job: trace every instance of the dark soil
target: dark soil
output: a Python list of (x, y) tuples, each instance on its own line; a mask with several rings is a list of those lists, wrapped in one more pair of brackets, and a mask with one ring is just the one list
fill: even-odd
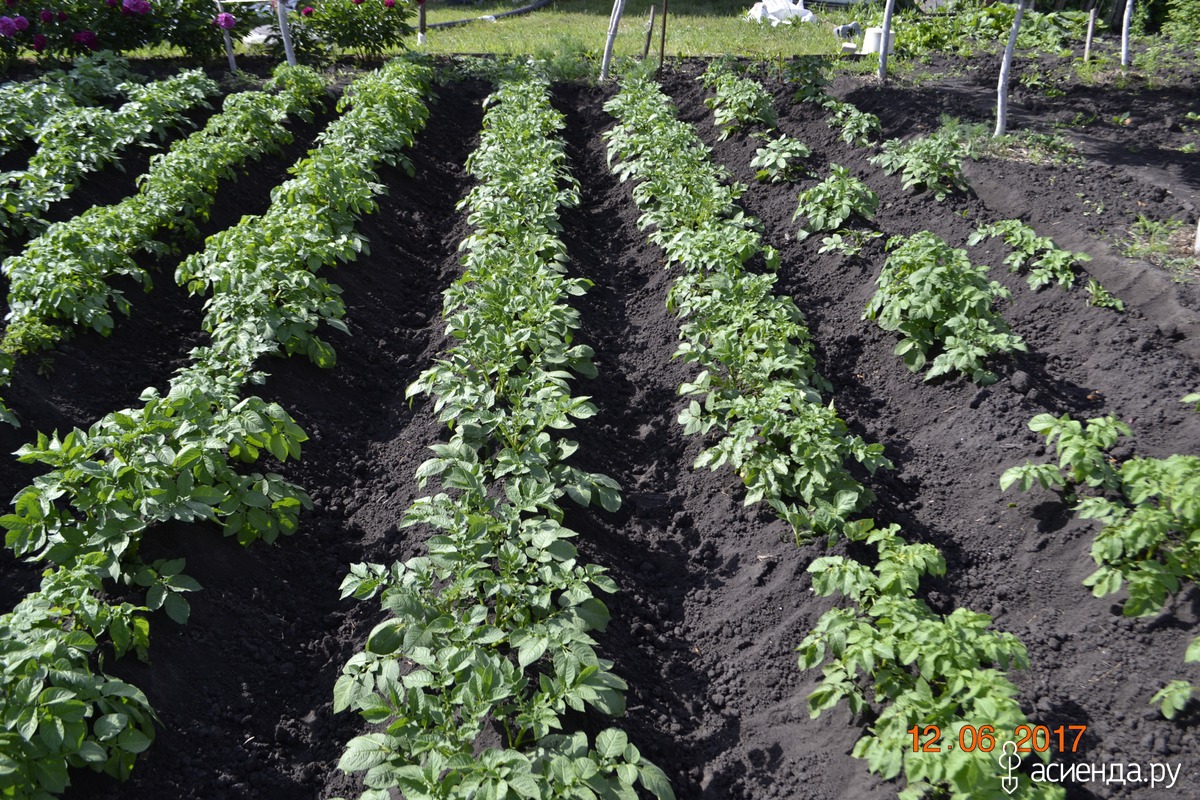
[[(863, 177), (883, 199), (873, 227), (891, 236), (929, 229), (959, 247), (978, 223), (1019, 216), (1063, 246), (1092, 254), (1087, 270), (1128, 304), (1128, 314), (1090, 308), (1081, 290), (1033, 292), (999, 265), (1007, 250), (997, 243), (971, 249), (1014, 294), (1000, 309), (1030, 351), (995, 363), (1002, 381), (985, 389), (960, 381), (925, 384), (892, 355), (893, 337), (860, 318), (884, 255), (878, 241), (853, 260), (819, 252), (820, 238), (794, 240), (796, 186), (754, 184), (742, 199), (784, 258), (777, 290), (791, 294), (808, 319), (832, 399), (855, 433), (884, 444), (896, 468), (869, 481), (879, 498), (870, 514), (944, 550), (948, 576), (926, 585), (930, 605), (987, 612), (1028, 646), (1031, 668), (1014, 675), (1030, 718), (1047, 725), (1088, 725), (1077, 761), (1182, 765), (1179, 783), (1170, 792), (1138, 786), (1072, 785), (1070, 797), (1185, 797), (1200, 776), (1194, 715), (1168, 723), (1147, 703), (1169, 678), (1200, 679), (1182, 657), (1200, 614), (1195, 590), (1184, 590), (1158, 618), (1124, 620), (1114, 598), (1095, 599), (1084, 586), (1094, 526), (1072, 518), (1055, 494), (999, 492), (1003, 469), (1046, 454), (1026, 424), (1034, 414), (1118, 415), (1136, 430), (1117, 455), (1200, 453), (1200, 419), (1178, 400), (1200, 386), (1200, 308), (1193, 287), (1118, 253), (1113, 239), (1138, 213), (1195, 223), (1196, 164), (1175, 169), (1130, 147), (1178, 147), (1166, 120), (1192, 109), (1195, 79), (1155, 92), (1075, 86), (1020, 124), (1087, 109), (1121, 108), (1150, 129), (1146, 136), (1115, 125), (1085, 131), (1079, 165), (1041, 167), (1000, 160), (970, 165), (971, 192), (942, 202), (905, 192), (829, 129), (819, 108), (791, 103), (788, 88), (775, 85), (781, 129), (809, 143), (816, 175), (836, 161)], [(411, 476), (441, 432), (426, 402), (407, 403), (404, 389), (443, 348), (440, 293), (458, 272), (457, 244), (469, 230), (455, 205), (470, 186), (462, 165), (476, 144), (485, 85), (446, 86), (412, 155), (416, 177), (388, 170), (380, 212), (362, 220), (372, 253), (332, 275), (343, 289), (353, 336), (334, 339), (340, 363), (324, 372), (298, 359), (270, 362), (262, 395), (286, 407), (310, 434), (302, 462), (277, 468), (312, 492), (317, 506), (290, 540), (244, 550), (206, 526), (165, 528), (154, 535), (150, 555), (187, 556), (187, 571), (203, 583), (188, 626), (152, 619), (151, 664), (122, 661), (114, 669), (144, 688), (163, 720), (158, 738), (125, 785), (79, 772), (71, 798), (323, 798), (356, 794), (356, 784), (335, 769), (344, 742), (366, 728), (353, 715), (332, 715), (332, 684), (377, 617), (374, 604), (336, 600), (348, 563), (406, 558), (421, 551), (424, 532), (395, 525), (419, 491)], [(833, 601), (814, 597), (804, 569), (824, 548), (795, 546), (788, 527), (759, 507), (744, 508), (740, 483), (730, 472), (691, 469), (704, 442), (681, 434), (677, 388), (693, 371), (672, 358), (679, 330), (663, 304), (672, 276), (638, 227), (629, 187), (611, 178), (599, 134), (613, 122), (601, 109), (611, 90), (563, 84), (556, 91), (572, 166), (583, 187), (583, 204), (562, 217), (574, 271), (596, 284), (577, 304), (602, 377), (578, 387), (601, 411), (579, 427), (577, 465), (616, 477), (626, 498), (620, 513), (567, 510), (587, 559), (608, 566), (621, 587), (601, 649), (631, 686), (625, 727), (638, 747), (670, 774), (679, 798), (886, 798), (896, 794), (848, 754), (865, 724), (842, 707), (810, 721), (804, 703), (820, 674), (799, 672), (793, 649)], [(55, 354), (49, 379), (23, 363), (8, 398), (28, 427), (1, 435), (11, 451), (35, 430), (86, 424), (108, 410), (132, 404), (143, 385), (162, 385), (200, 336), (198, 302), (184, 297), (165, 273), (110, 339), (83, 334)], [(958, 75), (933, 85), (882, 89), (854, 78), (840, 78), (834, 92), (883, 117), (886, 136), (906, 136), (932, 125), (942, 110), (972, 122), (989, 119), (995, 73), (954, 63)], [(692, 64), (666, 79), (666, 87), (736, 179), (751, 185), (755, 137), (718, 141)], [(260, 210), (279, 173), (236, 184), (229, 211)], [(0, 566), (6, 603), (33, 585), (37, 570), (6, 560)], [(11, 460), (0, 477), (14, 492), (37, 473)]]

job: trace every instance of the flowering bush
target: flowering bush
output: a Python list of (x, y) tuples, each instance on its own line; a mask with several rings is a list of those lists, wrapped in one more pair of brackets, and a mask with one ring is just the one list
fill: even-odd
[[(164, 43), (182, 47), (193, 59), (208, 60), (219, 57), (222, 47), (220, 32), (213, 24), (213, 0), (5, 0), (4, 16), (0, 16), (0, 74), (4, 73), (21, 51), (58, 58), (78, 56), (98, 50), (124, 51)], [(264, 16), (249, 11), (237, 17), (235, 35), (262, 23)]]
[(415, 14), (413, 0), (320, 0), (313, 5), (304, 7), (299, 13), (290, 15), (293, 36), (297, 41), (298, 56), (304, 50), (299, 42), (310, 42), (315, 39), (337, 48), (367, 54), (379, 54), (390, 49), (404, 47), (404, 38), (414, 31), (409, 22)]
[[(183, 48), (194, 60), (218, 59), (222, 49), (221, 28), (236, 37), (271, 18), (242, 5), (237, 16), (225, 13), (215, 15), (212, 0), (5, 0), (4, 16), (0, 16), (0, 74), (4, 73), (20, 53), (57, 58), (80, 56), (99, 50), (119, 52), (166, 43)], [(403, 46), (404, 38), (414, 31), (409, 22), (415, 14), (415, 0), (309, 0), (310, 4), (291, 14), (297, 55), (321, 60), (339, 50), (372, 55)]]

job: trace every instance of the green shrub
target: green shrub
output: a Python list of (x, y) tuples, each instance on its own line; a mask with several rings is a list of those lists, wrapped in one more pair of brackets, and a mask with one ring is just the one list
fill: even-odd
[(1200, 0), (1168, 0), (1166, 20), (1162, 28), (1162, 32), (1172, 39), (1182, 43), (1187, 43), (1200, 41)]

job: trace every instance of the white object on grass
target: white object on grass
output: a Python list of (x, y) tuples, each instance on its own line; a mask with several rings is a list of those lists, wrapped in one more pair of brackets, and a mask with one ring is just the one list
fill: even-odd
[(747, 19), (761, 23), (768, 22), (773, 26), (781, 24), (790, 24), (794, 19), (803, 22), (810, 22), (815, 20), (815, 15), (804, 7), (803, 0), (793, 3), (788, 0), (762, 0), (752, 7), (747, 15)]
[[(883, 30), (881, 27), (872, 27), (865, 30), (864, 34), (863, 45), (861, 49), (861, 53), (880, 53)], [(887, 52), (890, 54), (893, 50), (895, 42), (895, 31), (889, 31)]]

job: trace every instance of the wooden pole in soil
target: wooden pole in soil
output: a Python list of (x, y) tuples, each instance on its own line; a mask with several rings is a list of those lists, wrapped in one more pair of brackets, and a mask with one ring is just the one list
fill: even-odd
[(647, 28), (645, 42), (641, 60), (645, 61), (648, 56), (649, 51), (652, 41), (652, 36), (654, 29), (656, 6), (652, 4), (650, 6), (649, 23)]
[(1012, 60), (1024, 9), (1024, 0), (1018, 0), (1017, 7), (1003, 59), (998, 82), (997, 95), (997, 119), (996, 126), (993, 136), (998, 138), (1006, 133), (1008, 89)]
[(600, 76), (601, 82), (608, 79), (615, 39), (618, 31), (619, 21), (625, 5), (625, 0), (615, 0), (611, 14), (602, 61)]
[(1193, 252), (1195, 257), (1200, 258), (1200, 220), (1198, 220), (1197, 226), (1197, 230), (1194, 244), (1194, 248)]
[(1097, 10), (1094, 6), (1090, 11), (1086, 38), (1085, 43), (1084, 62), (1087, 63), (1090, 59), (1090, 52), (1093, 40), (1095, 27), (1097, 16)]
[(1134, 0), (1127, 0), (1124, 13), (1122, 29), (1122, 38), (1121, 65), (1123, 69), (1127, 69), (1130, 61), (1129, 52), (1129, 43), (1130, 31), (1133, 13)]
[(425, 0), (418, 0), (418, 7), (419, 11), (418, 18), (418, 45), (424, 45), (426, 42), (426, 11)]
[(659, 73), (662, 71), (665, 59), (665, 41), (667, 29), (668, 13), (668, 0), (662, 0), (661, 24), (660, 39), (660, 56)]
[(894, 8), (894, 0), (887, 0), (885, 7), (882, 25), (881, 39), (879, 47), (879, 65), (877, 75), (878, 81), (882, 84), (886, 82), (887, 59), (888, 53), (893, 12)]
[(287, 8), (285, 3), (275, 0), (275, 9), (280, 28), (281, 37), (285, 52), (286, 61), (289, 66), (296, 66), (297, 62), (290, 33), (290, 29), (287, 20)]

